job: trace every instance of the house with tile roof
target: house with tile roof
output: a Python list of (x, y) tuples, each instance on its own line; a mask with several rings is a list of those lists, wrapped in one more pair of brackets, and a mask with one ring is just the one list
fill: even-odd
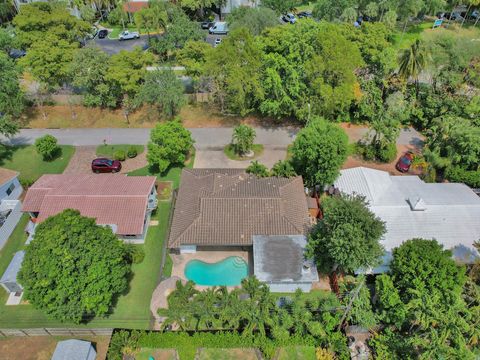
[(466, 184), (454, 183), (426, 183), (417, 176), (392, 176), (386, 172), (362, 167), (340, 170), (341, 176), (334, 182), (334, 187), (347, 194), (356, 194), (364, 196), (369, 203), (369, 209), (386, 223), (387, 232), (381, 242), (386, 251), (383, 265), (370, 271), (377, 273), (388, 271), (388, 264), (391, 259), (391, 251), (405, 241), (414, 238), (435, 239), (447, 249), (451, 249), (455, 260), (461, 263), (472, 263), (479, 255), (473, 244), (480, 239), (480, 198)]
[[(262, 275), (265, 282), (270, 285), (272, 291), (293, 292), (297, 287), (308, 291), (314, 281), (318, 281), (317, 269), (303, 257), (306, 244), (306, 235), (313, 220), (309, 215), (308, 198), (305, 193), (302, 177), (285, 178), (273, 177), (261, 178), (248, 174), (243, 169), (183, 169), (180, 186), (174, 207), (174, 212), (168, 239), (168, 246), (173, 252), (181, 255), (222, 251), (228, 256), (228, 252), (240, 249), (249, 253), (250, 268), (254, 269), (251, 263), (254, 256), (256, 261), (254, 272)], [(269, 248), (279, 250), (272, 254)], [(311, 276), (306, 275), (307, 267)], [(284, 268), (281, 273), (276, 270)], [(277, 262), (271, 262), (274, 257)], [(216, 258), (213, 254), (210, 259)]]
[(133, 243), (143, 243), (145, 238), (151, 213), (157, 206), (156, 190), (155, 185), (156, 178), (151, 176), (128, 176), (109, 174), (69, 175), (62, 174), (58, 175), (44, 175), (40, 178), (28, 189), (23, 206), (22, 211), (30, 214), (33, 223), (38, 224), (50, 216), (56, 215), (66, 209), (76, 209), (84, 216), (96, 219), (97, 224), (110, 226), (120, 239)]

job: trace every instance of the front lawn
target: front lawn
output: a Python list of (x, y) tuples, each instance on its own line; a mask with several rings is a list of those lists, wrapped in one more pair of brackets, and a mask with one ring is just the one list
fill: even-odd
[(22, 181), (35, 182), (42, 174), (57, 174), (62, 173), (67, 166), (75, 150), (73, 146), (61, 145), (60, 147), (60, 151), (57, 157), (50, 161), (44, 161), (41, 155), (37, 153), (35, 146), (31, 145), (27, 146), (6, 146), (0, 145), (0, 166), (9, 169), (17, 171), (20, 173), (19, 179)]
[(99, 145), (96, 149), (96, 154), (98, 157), (102, 157), (113, 158), (116, 151), (124, 151), (126, 155), (128, 151), (131, 148), (135, 148), (136, 152), (137, 150), (137, 155), (143, 153), (145, 149), (144, 145), (134, 145), (124, 144), (114, 145), (110, 145), (106, 144), (108, 145)]
[(229, 159), (234, 160), (253, 160), (258, 157), (263, 153), (264, 148), (262, 144), (253, 144), (252, 149), (253, 153), (254, 151), (254, 156), (252, 157), (244, 157), (240, 156), (235, 152), (234, 147), (230, 144), (226, 146), (225, 145), (224, 152), (225, 154)]

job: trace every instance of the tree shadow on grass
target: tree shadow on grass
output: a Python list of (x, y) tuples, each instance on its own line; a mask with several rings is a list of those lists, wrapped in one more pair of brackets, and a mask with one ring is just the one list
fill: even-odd
[(63, 151), (61, 147), (58, 147), (52, 155), (51, 157), (45, 158), (47, 157), (42, 157), (43, 161), (48, 162), (50, 163), (55, 161), (62, 157), (63, 153)]
[(5, 145), (1, 144), (3, 145), (0, 145), (0, 166), (3, 166), (7, 161), (11, 161), (13, 157), (14, 153), (20, 149), (27, 147), (27, 145), (11, 146)]

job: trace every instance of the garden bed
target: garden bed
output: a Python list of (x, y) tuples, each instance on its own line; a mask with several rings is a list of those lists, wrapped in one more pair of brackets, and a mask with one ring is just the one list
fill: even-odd
[(224, 151), (225, 155), (230, 159), (232, 160), (243, 161), (253, 160), (263, 154), (264, 148), (262, 144), (255, 144), (252, 146), (252, 150), (254, 154), (253, 156), (249, 157), (243, 157), (237, 154), (236, 153), (233, 147), (234, 146), (230, 144), (226, 146), (225, 145)]
[(198, 350), (197, 357), (195, 357), (199, 360), (257, 360), (258, 358), (255, 349), (243, 348), (233, 348), (229, 349), (219, 348), (203, 348)]
[(105, 144), (107, 145), (101, 145), (96, 148), (96, 154), (98, 157), (102, 157), (113, 158), (116, 151), (122, 151), (126, 154), (131, 147), (136, 149), (137, 155), (137, 156), (144, 152), (145, 148), (144, 145), (131, 145), (127, 144), (111, 145)]
[(158, 199), (161, 201), (170, 201), (172, 196), (173, 185), (173, 181), (159, 181), (156, 183), (157, 189)]

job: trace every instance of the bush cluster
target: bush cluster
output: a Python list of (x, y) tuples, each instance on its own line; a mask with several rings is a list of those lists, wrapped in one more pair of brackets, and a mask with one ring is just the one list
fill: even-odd
[(138, 154), (137, 150), (135, 146), (130, 146), (127, 151), (127, 154), (128, 158), (135, 158)]
[(396, 143), (390, 143), (386, 145), (381, 147), (374, 144), (366, 144), (358, 142), (356, 149), (357, 153), (366, 161), (377, 161), (385, 163), (390, 163), (396, 158), (397, 152)]
[(126, 157), (126, 152), (123, 150), (116, 150), (113, 155), (115, 161), (116, 160), (121, 161), (125, 161)]
[(480, 170), (473, 171), (466, 170), (458, 166), (451, 166), (446, 169), (445, 174), (445, 178), (452, 182), (459, 182), (464, 183), (471, 187), (476, 188), (480, 188)]

